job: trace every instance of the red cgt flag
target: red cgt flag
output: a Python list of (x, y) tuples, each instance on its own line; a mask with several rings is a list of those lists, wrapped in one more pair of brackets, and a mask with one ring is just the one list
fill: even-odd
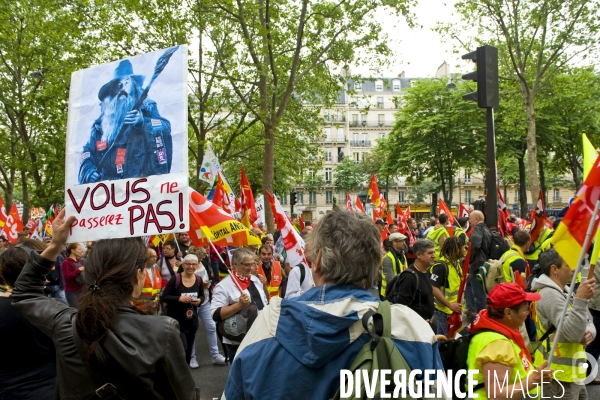
[(404, 214), (407, 219), (410, 218), (411, 218), (411, 214), (410, 205), (408, 205), (404, 212)]
[(374, 173), (371, 178), (371, 183), (370, 181), (369, 189), (367, 194), (370, 198), (374, 209), (381, 210), (381, 197), (376, 181), (376, 177)]
[(442, 199), (438, 199), (438, 202), (439, 214), (446, 214), (448, 217), (448, 222), (453, 225), (456, 221), (454, 216), (451, 212), (450, 210)]
[(347, 193), (346, 196), (346, 206), (347, 210), (352, 211), (354, 211), (354, 208), (351, 201), (351, 197), (350, 193)]
[(398, 232), (402, 234), (406, 235), (408, 231), (407, 218), (405, 214), (401, 209), (399, 205), (397, 203), (396, 207), (397, 219)]
[(458, 213), (457, 217), (463, 217), (468, 218), (470, 214), (469, 210), (461, 203), (459, 203)]
[(18, 242), (18, 233), (23, 231), (24, 227), (23, 223), (17, 209), (16, 203), (13, 203), (11, 209), (4, 226), (4, 232), (10, 242), (14, 244)]
[(367, 212), (366, 211), (365, 208), (360, 199), (358, 195), (356, 197), (356, 206), (357, 210), (363, 213), (363, 214)]

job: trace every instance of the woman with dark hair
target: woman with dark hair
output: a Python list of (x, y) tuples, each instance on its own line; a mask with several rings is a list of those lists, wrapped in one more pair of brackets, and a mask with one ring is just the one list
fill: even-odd
[(56, 347), (57, 373), (57, 399), (91, 399), (100, 394), (99, 398), (154, 399), (196, 399), (195, 385), (185, 358), (184, 350), (180, 340), (178, 323), (171, 318), (146, 315), (132, 306), (132, 300), (139, 297), (145, 281), (144, 266), (147, 256), (147, 250), (140, 238), (111, 239), (98, 241), (88, 259), (85, 277), (85, 291), (79, 298), (79, 311), (45, 297), (42, 290), (44, 278), (66, 242), (71, 224), (76, 220), (73, 216), (65, 220), (63, 209), (53, 223), (53, 238), (49, 246), (40, 254), (33, 252), (16, 282), (13, 292), (13, 305), (23, 313), (29, 321), (43, 333), (51, 337)]
[(182, 259), (177, 256), (176, 242), (171, 240), (166, 242), (163, 246), (163, 255), (159, 263), (161, 274), (163, 281), (163, 290), (171, 278), (177, 273), (182, 272)]
[(31, 252), (35, 250), (41, 251), (46, 247), (45, 243), (29, 239), (21, 239), (18, 245), (5, 251), (0, 254), (0, 278), (6, 282), (8, 291), (0, 296), (0, 352), (4, 361), (0, 364), (0, 399), (16, 399), (47, 400), (54, 399), (56, 380), (56, 372), (55, 349), (51, 339), (33, 326), (19, 310), (11, 305), (12, 297), (11, 293), (17, 279)]
[(84, 287), (80, 284), (81, 279), (79, 277), (83, 272), (85, 268), (83, 265), (81, 258), (84, 254), (84, 248), (78, 243), (70, 243), (67, 248), (67, 255), (62, 264), (62, 271), (64, 280), (65, 292), (68, 304), (71, 307), (78, 307), (78, 296)]

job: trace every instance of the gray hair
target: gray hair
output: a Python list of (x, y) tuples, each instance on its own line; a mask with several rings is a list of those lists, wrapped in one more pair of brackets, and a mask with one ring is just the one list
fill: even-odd
[(563, 260), (561, 256), (557, 252), (554, 248), (549, 248), (541, 253), (538, 260), (542, 273), (550, 277), (551, 270), (551, 266), (554, 265), (560, 269), (562, 266)]
[(432, 241), (428, 239), (418, 239), (413, 245), (412, 250), (413, 248), (413, 253), (416, 257), (417, 254), (424, 254), (427, 250), (431, 248), (435, 248), (435, 243)]
[(320, 221), (308, 237), (307, 250), (307, 257), (311, 262), (315, 262), (318, 252), (322, 252), (320, 261), (321, 275), (327, 283), (352, 284), (365, 288), (371, 288), (377, 280), (381, 258), (381, 237), (379, 231), (369, 217), (365, 215), (338, 208), (327, 213)]
[(248, 248), (244, 247), (240, 247), (233, 252), (232, 259), (232, 264), (241, 264), (245, 258), (249, 257), (253, 259), (254, 261), (255, 254), (253, 251)]

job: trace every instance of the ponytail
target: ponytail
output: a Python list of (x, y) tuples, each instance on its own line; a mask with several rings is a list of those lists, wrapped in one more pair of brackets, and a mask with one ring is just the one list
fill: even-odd
[(84, 355), (92, 368), (106, 366), (108, 359), (106, 354), (102, 348), (102, 342), (115, 321), (119, 309), (131, 298), (134, 287), (133, 282), (139, 270), (143, 269), (147, 256), (147, 250), (140, 238), (125, 238), (123, 239), (108, 239), (97, 242), (93, 251), (89, 255), (84, 276), (85, 282), (84, 291), (79, 300), (79, 309), (76, 315), (76, 326), (77, 332), (83, 344)]

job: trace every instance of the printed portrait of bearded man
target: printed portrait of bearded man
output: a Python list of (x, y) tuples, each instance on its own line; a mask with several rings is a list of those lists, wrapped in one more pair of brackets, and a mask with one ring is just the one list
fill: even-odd
[(171, 171), (173, 147), (170, 122), (159, 114), (156, 102), (146, 97), (137, 110), (133, 109), (143, 90), (144, 76), (134, 74), (132, 64), (128, 59), (120, 62), (114, 73), (113, 79), (102, 86), (98, 93), (101, 110), (100, 116), (93, 122), (89, 140), (84, 146), (81, 156), (78, 178), (79, 184), (92, 183), (107, 180), (115, 180), (165, 174)]

